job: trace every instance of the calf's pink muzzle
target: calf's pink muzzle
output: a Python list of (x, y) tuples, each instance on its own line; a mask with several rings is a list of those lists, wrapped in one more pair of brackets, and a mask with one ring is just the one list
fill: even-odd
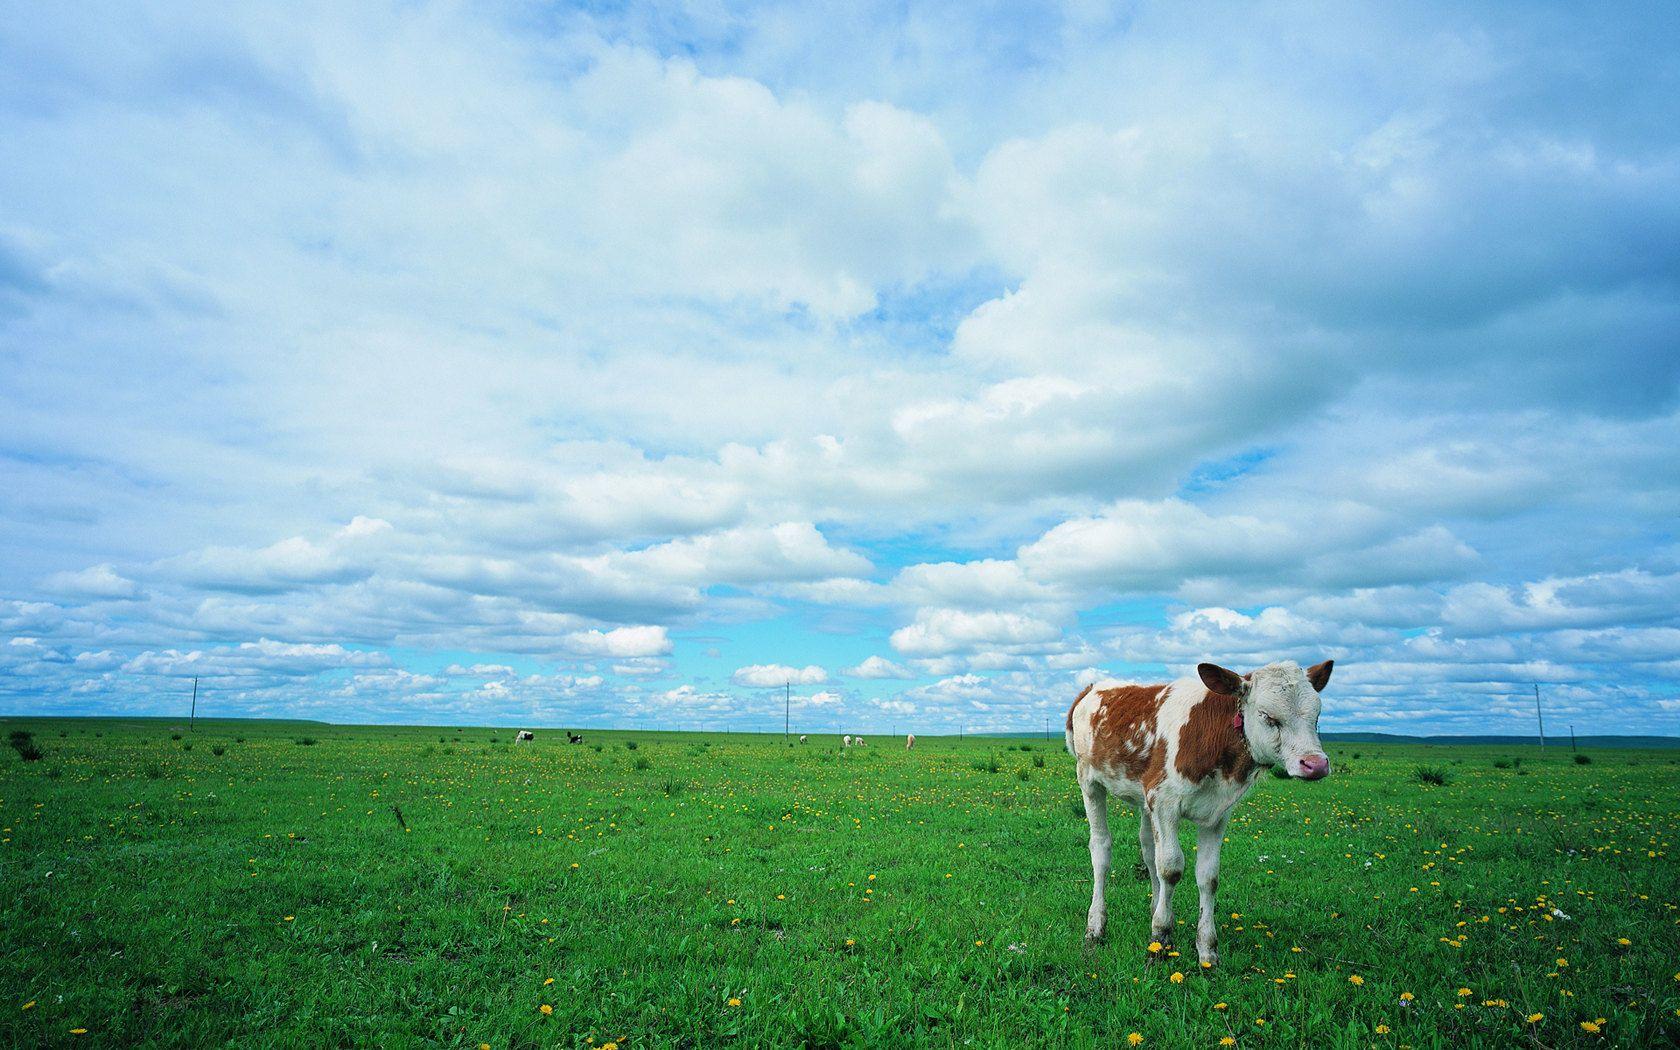
[(1300, 779), (1311, 780), (1317, 780), (1326, 777), (1330, 771), (1330, 763), (1326, 754), (1314, 754), (1303, 757), (1300, 761), (1300, 771), (1298, 775)]

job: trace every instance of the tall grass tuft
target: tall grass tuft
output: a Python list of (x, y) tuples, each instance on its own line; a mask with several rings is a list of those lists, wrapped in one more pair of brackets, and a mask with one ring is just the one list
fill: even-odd
[(21, 760), (26, 762), (39, 761), (43, 758), (42, 752), (34, 742), (32, 732), (25, 730), (12, 730), (8, 737), (9, 744), (18, 754)]
[(1418, 766), (1414, 771), (1414, 777), (1419, 783), (1440, 786), (1445, 786), (1448, 782), (1449, 778), (1447, 773), (1444, 769), (1437, 767)]

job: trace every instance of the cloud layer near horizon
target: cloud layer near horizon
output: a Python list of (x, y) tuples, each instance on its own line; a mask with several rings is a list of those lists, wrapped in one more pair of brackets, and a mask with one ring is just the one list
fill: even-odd
[(1336, 657), (1326, 728), (1527, 732), (1536, 682), (1559, 719), (1595, 731), (1680, 733), (1680, 410), (1680, 178), (1672, 17), (1645, 9), (1216, 7), (1194, 18), (1153, 6), (764, 8), (648, 5), (618, 16), (528, 6), (363, 5), (277, 15), (223, 8), (37, 13), (0, 29), (0, 406), (0, 711), (173, 714), (193, 676), (222, 713), (407, 721), (777, 728), (786, 702), (809, 729), (1034, 729), (1098, 675), (1158, 681), (1207, 657), (1237, 666)]

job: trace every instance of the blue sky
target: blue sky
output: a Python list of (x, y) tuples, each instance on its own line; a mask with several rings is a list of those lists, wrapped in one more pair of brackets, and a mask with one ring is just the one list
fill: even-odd
[(0, 712), (174, 715), (197, 677), (210, 713), (418, 723), (779, 729), (787, 679), (800, 729), (925, 733), (1042, 728), (1094, 677), (1160, 681), (1208, 658), (1235, 667), (1336, 658), (1324, 728), (1423, 732), (1529, 732), (1536, 683), (1555, 723), (1591, 732), (1680, 733), (1680, 141), (1680, 18), (1669, 5), (1043, 5), (367, 5), (0, 8)]

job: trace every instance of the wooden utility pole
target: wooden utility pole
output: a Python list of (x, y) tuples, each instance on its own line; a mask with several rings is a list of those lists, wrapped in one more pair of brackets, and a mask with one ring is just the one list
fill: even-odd
[(791, 689), (791, 680), (785, 680), (784, 687), (784, 744), (791, 746), (790, 733)]
[(196, 709), (196, 696), (198, 681), (196, 675), (193, 680), (192, 699), (189, 721), (189, 729), (195, 729)]
[(1573, 724), (1570, 725), (1571, 747), (1572, 753), (1576, 751), (1575, 728)]
[(1049, 740), (1049, 716), (1045, 715), (1045, 726), (1044, 739)]
[(1543, 716), (1541, 705), (1540, 691), (1537, 682), (1534, 686), (1536, 704), (1537, 720), (1539, 731), (1540, 749), (1543, 751), (1545, 743)]

